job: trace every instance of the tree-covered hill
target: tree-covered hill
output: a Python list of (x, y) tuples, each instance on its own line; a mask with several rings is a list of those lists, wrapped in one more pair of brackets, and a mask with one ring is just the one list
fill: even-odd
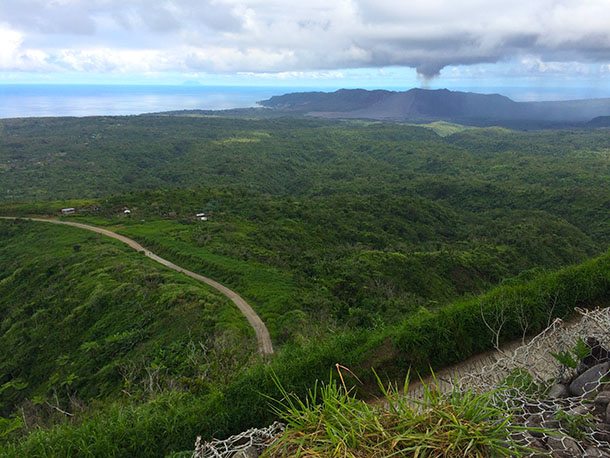
[[(30, 430), (28, 435), (21, 437), (21, 412), (1, 424), (5, 429), (8, 421), (17, 429), (12, 432), (4, 430), (5, 441), (0, 443), (0, 454), (11, 457), (32, 456), (142, 456), (161, 457), (177, 451), (191, 449), (194, 435), (224, 437), (250, 427), (268, 424), (274, 419), (270, 399), (280, 399), (282, 394), (275, 382), (279, 380), (286, 390), (302, 398), (320, 380), (327, 380), (330, 368), (338, 362), (348, 367), (357, 379), (345, 373), (349, 383), (358, 384), (360, 395), (366, 397), (376, 391), (371, 368), (385, 381), (400, 382), (409, 367), (413, 375), (451, 364), (491, 348), (496, 336), (500, 343), (540, 331), (555, 317), (568, 317), (575, 307), (607, 306), (610, 293), (610, 253), (578, 265), (497, 287), (482, 295), (454, 302), (434, 311), (421, 310), (391, 325), (368, 331), (346, 331), (321, 338), (284, 345), (269, 364), (256, 364), (233, 373), (224, 380), (209, 383), (210, 389), (196, 390), (174, 385), (138, 396), (128, 394), (98, 403), (77, 417), (56, 421), (53, 427)], [(207, 381), (211, 374), (201, 367), (203, 379)], [(494, 327), (490, 329), (484, 325), (482, 317)]]
[(273, 97), (258, 103), (280, 113), (300, 113), (329, 118), (354, 118), (358, 119), (455, 121), (470, 124), (490, 125), (494, 123), (518, 123), (524, 125), (563, 122), (584, 123), (595, 117), (606, 115), (610, 112), (610, 99), (592, 99), (565, 101), (535, 102), (517, 102), (498, 94), (484, 94), (469, 92), (452, 91), (445, 89), (428, 89), (414, 88), (403, 92), (399, 91), (351, 89), (343, 89), (333, 92), (307, 92), (291, 93)]
[[(57, 415), (52, 406), (72, 412), (94, 400), (117, 397), (122, 392), (132, 392), (134, 396), (147, 389), (154, 391), (181, 386), (204, 392), (211, 380), (236, 367), (221, 367), (234, 357), (241, 363), (248, 360), (256, 350), (253, 334), (243, 318), (229, 301), (195, 281), (157, 266), (151, 261), (121, 244), (83, 230), (18, 220), (0, 222), (0, 348), (4, 349), (0, 361), (0, 414), (8, 417), (19, 408), (30, 427)], [(207, 381), (199, 377), (204, 370), (210, 374)]]
[[(401, 378), (408, 366), (421, 371), (458, 361), (492, 345), (481, 319), (482, 309), (494, 314), (501, 305), (512, 318), (504, 339), (522, 335), (524, 306), (531, 314), (526, 331), (540, 329), (551, 315), (565, 316), (574, 306), (607, 304), (610, 227), (610, 138), (605, 130), (564, 130), (520, 132), (499, 128), (463, 128), (453, 125), (414, 126), (388, 123), (340, 122), (305, 119), (256, 119), (162, 115), (156, 116), (0, 120), (0, 215), (57, 215), (62, 207), (77, 207), (73, 220), (104, 226), (130, 237), (179, 265), (221, 281), (248, 300), (267, 325), (279, 353), (268, 368), (251, 360), (252, 334), (232, 305), (191, 281), (152, 265), (137, 253), (79, 230), (22, 222), (0, 222), (0, 346), (16, 350), (0, 356), (0, 434), (13, 441), (37, 425), (63, 424), (56, 429), (32, 434), (11, 449), (14, 456), (54, 449), (60, 455), (87, 435), (99, 435), (93, 455), (141, 453), (150, 457), (189, 446), (195, 433), (224, 434), (273, 418), (257, 390), (273, 396), (272, 370), (299, 394), (318, 378), (325, 378), (334, 363), (342, 362), (364, 377), (372, 366), (389, 378)], [(159, 434), (160, 428), (171, 432), (153, 448), (138, 449)], [(174, 409), (176, 421), (170, 425), (163, 418), (164, 409)], [(50, 437), (56, 437), (58, 449), (45, 448)], [(22, 412), (37, 420), (24, 426)], [(55, 408), (79, 414), (68, 419)], [(207, 222), (194, 217), (202, 211), (208, 215)]]
[[(606, 216), (610, 207), (610, 139), (603, 130), (519, 132), (496, 128), (458, 130), (442, 137), (425, 127), (375, 123), (346, 123), (288, 119), (243, 119), (208, 117), (145, 116), (139, 117), (57, 118), (2, 121), (0, 181), (6, 192), (1, 210), (4, 214), (55, 213), (63, 206), (77, 206), (79, 216), (98, 224), (111, 225), (177, 262), (229, 284), (255, 305), (278, 343), (319, 332), (308, 325), (323, 317), (327, 327), (372, 327), (390, 323), (420, 307), (433, 308), (464, 295), (479, 292), (530, 270), (554, 268), (580, 261), (604, 251), (610, 238), (610, 224)], [(214, 215), (207, 223), (195, 222), (192, 216), (202, 210)], [(87, 202), (53, 202), (48, 199), (91, 197)], [(37, 203), (17, 203), (16, 199), (41, 198)], [(121, 217), (126, 206), (132, 210), (131, 218)]]
[[(607, 214), (610, 207), (610, 139), (603, 130), (518, 132), (497, 128), (471, 128), (440, 137), (430, 128), (396, 124), (323, 122), (315, 120), (150, 116), (134, 117), (4, 120), (0, 156), (6, 165), (0, 179), (7, 192), (1, 213), (55, 213), (63, 206), (77, 206), (79, 217), (123, 231), (175, 261), (227, 283), (255, 305), (278, 343), (316, 332), (307, 324), (322, 316), (328, 327), (372, 327), (392, 322), (422, 306), (431, 309), (461, 296), (480, 292), (532, 269), (552, 269), (583, 260), (606, 249), (610, 236)], [(203, 210), (214, 215), (207, 223), (195, 222), (193, 215)], [(16, 188), (23, 199), (41, 198), (37, 203), (17, 203)], [(44, 201), (50, 199), (90, 197), (89, 201)], [(132, 210), (131, 219), (121, 217), (126, 206)]]
[(542, 172), (547, 184), (554, 176), (572, 179), (553, 182), (559, 194), (568, 186), (596, 186), (607, 171), (607, 152), (610, 147), (610, 139), (605, 130), (517, 132), (500, 129), (471, 129), (442, 138), (428, 128), (393, 124), (367, 123), (346, 123), (288, 119), (267, 120), (202, 117), (143, 116), (137, 117), (48, 118), (0, 120), (0, 201), (43, 200), (80, 197), (97, 197), (140, 190), (200, 186), (229, 186), (279, 195), (323, 195), (343, 190), (352, 193), (368, 192), (382, 188), (395, 192), (408, 191), (415, 180), (424, 184), (434, 179), (457, 181), (493, 181), (496, 186), (511, 186), (515, 192), (524, 186), (533, 186)]

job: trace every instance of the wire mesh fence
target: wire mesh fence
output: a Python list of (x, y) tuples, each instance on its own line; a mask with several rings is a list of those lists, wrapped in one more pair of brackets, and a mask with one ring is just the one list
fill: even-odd
[(253, 428), (224, 440), (215, 440), (207, 442), (203, 442), (201, 437), (197, 437), (193, 458), (256, 458), (278, 438), (283, 432), (285, 427), (282, 423), (276, 422), (269, 426), (264, 428)]
[[(447, 375), (432, 379), (439, 391), (447, 393), (458, 391), (494, 392), (495, 402), (511, 414), (513, 424), (525, 427), (525, 431), (514, 434), (513, 440), (532, 449), (532, 456), (610, 458), (610, 351), (610, 308), (592, 310), (576, 309), (581, 318), (567, 323), (557, 319), (546, 329), (528, 342), (521, 345), (513, 344), (458, 366)], [(193, 458), (256, 458), (283, 433), (285, 426), (277, 422), (265, 428), (251, 429), (228, 439), (204, 442), (198, 437)], [(408, 396), (419, 396), (415, 388)]]
[(455, 380), (454, 385), (461, 390), (487, 391), (494, 390), (497, 402), (513, 414), (513, 422), (531, 429), (513, 438), (523, 444), (552, 456), (565, 457), (610, 457), (610, 360), (608, 350), (610, 346), (610, 308), (593, 310), (577, 310), (582, 318), (569, 324), (557, 319), (545, 330), (529, 342), (509, 352), (504, 353), (494, 362)]

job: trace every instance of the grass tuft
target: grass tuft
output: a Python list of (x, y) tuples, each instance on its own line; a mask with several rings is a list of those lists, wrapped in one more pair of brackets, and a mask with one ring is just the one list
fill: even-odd
[[(453, 391), (443, 395), (435, 389), (433, 384), (423, 386), (423, 397), (417, 400), (403, 395), (404, 391), (393, 385), (384, 386), (376, 375), (382, 395), (377, 403), (367, 403), (356, 398), (353, 389), (347, 389), (342, 379), (340, 384), (332, 376), (329, 383), (316, 384), (304, 401), (288, 392), (278, 383), (282, 398), (275, 401), (274, 412), (288, 424), (285, 433), (262, 456), (269, 458), (300, 457), (304, 458), (325, 457), (359, 458), (392, 457), (517, 457), (526, 455), (532, 451), (510, 439), (514, 434), (523, 432), (524, 428), (513, 424), (511, 414), (493, 403), (495, 392), (481, 394), (470, 392)], [(403, 389), (408, 389), (409, 381), (407, 376)]]

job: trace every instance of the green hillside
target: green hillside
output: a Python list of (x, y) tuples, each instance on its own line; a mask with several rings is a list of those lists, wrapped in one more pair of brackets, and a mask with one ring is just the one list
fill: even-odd
[[(435, 312), (420, 311), (398, 324), (366, 332), (345, 332), (322, 340), (286, 345), (269, 364), (256, 364), (207, 391), (167, 389), (136, 400), (129, 396), (111, 402), (101, 403), (75, 420), (62, 422), (53, 428), (34, 431), (20, 441), (7, 443), (0, 449), (0, 453), (13, 457), (28, 456), (64, 456), (76, 453), (86, 456), (164, 456), (172, 451), (189, 450), (194, 435), (225, 436), (255, 425), (265, 425), (273, 420), (269, 397), (279, 399), (281, 394), (274, 380), (278, 379), (289, 392), (303, 397), (317, 380), (326, 380), (330, 369), (337, 362), (346, 365), (365, 383), (359, 394), (365, 398), (375, 391), (370, 369), (374, 368), (383, 380), (400, 381), (408, 367), (416, 374), (451, 364), (492, 347), (492, 333), (482, 323), (482, 313), (490, 323), (501, 318), (504, 322), (500, 335), (500, 343), (520, 337), (524, 331), (535, 333), (542, 329), (555, 317), (568, 317), (575, 306), (607, 306), (610, 293), (610, 252), (583, 264), (538, 276), (532, 280), (499, 287), (479, 297), (453, 303)], [(349, 376), (349, 383), (356, 382)]]
[[(129, 395), (138, 396), (146, 392), (182, 387), (205, 393), (211, 380), (222, 381), (225, 374), (251, 358), (256, 349), (252, 331), (236, 309), (228, 300), (196, 282), (160, 267), (122, 244), (82, 230), (39, 223), (0, 221), (0, 347), (12, 350), (4, 352), (0, 362), (0, 412), (7, 417), (22, 409), (30, 427), (39, 422), (45, 423), (62, 414), (51, 406), (73, 413), (86, 408), (91, 402)], [(241, 346), (239, 354), (232, 350)]]
[[(159, 456), (191, 447), (195, 435), (224, 435), (273, 420), (266, 396), (278, 396), (271, 374), (300, 396), (339, 361), (365, 381), (359, 396), (370, 396), (372, 366), (386, 379), (401, 380), (408, 368), (421, 372), (456, 362), (491, 347), (491, 335), (480, 319), (484, 311), (490, 320), (502, 311), (509, 319), (502, 336), (503, 341), (542, 329), (552, 316), (568, 316), (574, 307), (609, 304), (610, 181), (610, 138), (602, 131), (568, 130), (520, 132), (496, 128), (470, 128), (441, 124), (426, 127), (384, 123), (340, 122), (300, 119), (236, 119), (216, 117), (142, 116), (0, 120), (0, 215), (58, 216), (62, 207), (76, 207), (76, 214), (65, 219), (103, 226), (131, 238), (178, 265), (217, 280), (242, 295), (265, 321), (278, 352), (267, 366), (256, 359), (254, 334), (232, 303), (194, 281), (163, 268), (121, 244), (81, 230), (22, 221), (0, 221), (0, 346), (11, 349), (0, 356), (0, 452), (13, 456), (64, 456), (77, 453), (90, 456)], [(207, 222), (194, 217), (201, 211), (210, 216)]]

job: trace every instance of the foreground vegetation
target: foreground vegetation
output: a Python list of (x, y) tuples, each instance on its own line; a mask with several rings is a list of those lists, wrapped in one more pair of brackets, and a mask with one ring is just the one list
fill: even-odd
[(141, 255), (116, 242), (77, 229), (23, 221), (0, 222), (0, 347), (12, 350), (4, 352), (0, 364), (0, 413), (9, 419), (0, 424), (0, 435), (21, 430), (25, 431), (52, 424), (56, 421), (85, 414), (100, 400), (116, 399), (118, 395), (136, 398), (172, 389), (202, 394), (209, 391), (213, 383), (222, 383), (227, 374), (249, 360), (255, 351), (253, 333), (236, 309), (223, 297), (194, 281), (159, 267)]
[(524, 456), (534, 451), (512, 440), (516, 434), (521, 433), (526, 429), (514, 424), (511, 413), (494, 403), (494, 392), (479, 394), (455, 391), (446, 395), (437, 392), (429, 385), (423, 385), (422, 398), (416, 400), (403, 396), (408, 391), (409, 383), (408, 377), (400, 391), (393, 385), (386, 387), (379, 381), (382, 397), (373, 405), (356, 398), (345, 384), (339, 385), (332, 381), (311, 390), (305, 400), (283, 391), (283, 397), (275, 408), (278, 415), (286, 424), (286, 431), (262, 456), (270, 458), (310, 457), (383, 458), (392, 456), (401, 457), (445, 457), (449, 458), (478, 457), (515, 457)]
[[(189, 448), (195, 433), (208, 437), (234, 434), (253, 425), (267, 424), (276, 418), (270, 407), (269, 398), (282, 399), (275, 380), (280, 380), (286, 391), (301, 397), (319, 380), (327, 379), (329, 369), (338, 362), (350, 368), (364, 383), (357, 396), (367, 398), (375, 392), (377, 381), (371, 376), (370, 367), (374, 368), (383, 380), (400, 380), (406, 368), (412, 368), (413, 374), (425, 374), (432, 368), (442, 367), (491, 348), (496, 337), (500, 343), (522, 336), (524, 332), (538, 332), (555, 316), (569, 316), (574, 306), (605, 305), (610, 291), (610, 253), (583, 264), (540, 276), (531, 281), (499, 287), (480, 297), (454, 303), (433, 312), (422, 310), (398, 325), (367, 332), (361, 331), (344, 332), (320, 342), (298, 345), (286, 344), (269, 365), (253, 365), (245, 371), (236, 373), (228, 383), (217, 384), (207, 393), (198, 394), (191, 391), (167, 390), (137, 402), (127, 397), (110, 402), (75, 421), (64, 423), (48, 430), (35, 431), (19, 442), (5, 445), (1, 452), (9, 456), (64, 456), (75, 450), (87, 450), (88, 456), (132, 456), (139, 453), (148, 456), (163, 456), (169, 452)], [(482, 323), (482, 315), (500, 331), (497, 336)]]
[[(187, 278), (164, 270), (121, 245), (75, 229), (23, 222), (0, 222), (0, 345), (15, 350), (0, 357), (0, 454), (16, 456), (160, 456), (191, 447), (195, 435), (223, 436), (276, 419), (267, 399), (281, 397), (273, 377), (300, 399), (339, 362), (365, 382), (354, 394), (366, 400), (378, 386), (369, 369), (374, 368), (384, 382), (401, 379), (409, 368), (416, 375), (454, 363), (502, 342), (542, 330), (553, 316), (567, 317), (575, 306), (607, 305), (610, 291), (610, 220), (610, 139), (605, 131), (518, 132), (440, 124), (424, 127), (390, 124), (277, 119), (262, 120), (153, 116), (0, 121), (0, 215), (56, 215), (61, 207), (77, 207), (76, 220), (101, 225), (134, 238), (163, 257), (227, 284), (252, 304), (269, 328), (279, 354), (266, 366), (252, 356), (253, 336), (242, 317), (227, 301)], [(194, 216), (199, 211), (210, 215), (205, 223)]]

